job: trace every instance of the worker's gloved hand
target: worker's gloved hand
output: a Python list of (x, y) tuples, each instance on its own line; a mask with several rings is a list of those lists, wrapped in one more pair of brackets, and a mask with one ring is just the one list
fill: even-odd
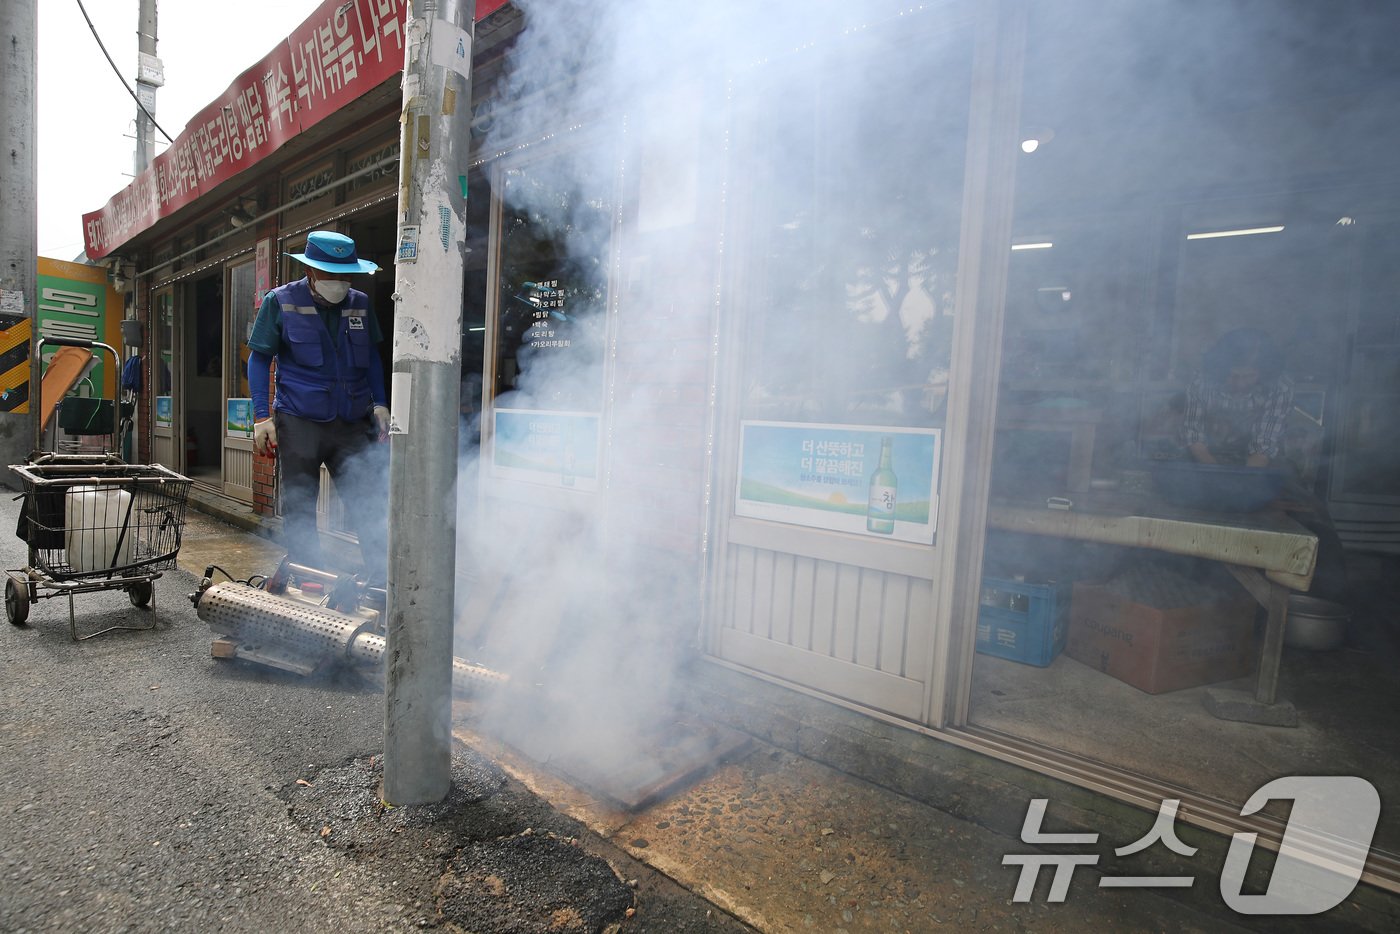
[(267, 455), (275, 453), (277, 446), (277, 435), (274, 420), (270, 417), (266, 417), (255, 422), (253, 428), (254, 452), (259, 455)]
[(376, 405), (373, 409), (373, 416), (378, 429), (378, 439), (382, 442), (388, 440), (390, 420), (390, 413), (388, 407), (381, 405)]

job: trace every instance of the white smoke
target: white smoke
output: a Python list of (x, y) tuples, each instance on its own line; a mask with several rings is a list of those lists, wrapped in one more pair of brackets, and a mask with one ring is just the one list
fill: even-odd
[[(758, 81), (766, 62), (787, 59), (786, 80), (801, 83), (831, 67), (833, 46), (863, 25), (901, 15), (898, 6), (882, 3), (878, 12), (838, 2), (607, 4), (521, 0), (526, 26), (510, 52), (480, 153), (512, 164), (495, 194), (506, 200), (505, 265), (495, 297), (503, 323), (513, 310), (555, 328), (547, 313), (529, 306), (550, 296), (523, 283), (560, 279), (570, 348), (524, 348), (516, 371), (498, 377), (497, 409), (599, 413), (596, 491), (501, 482), (488, 449), (463, 471), (467, 505), (461, 523), (458, 654), (504, 670), (552, 701), (546, 707), (508, 691), (484, 714), (487, 728), (546, 756), (586, 756), (599, 773), (646, 753), (636, 743), (673, 717), (680, 670), (698, 656), (704, 599), (716, 335), (722, 244), (695, 236), (728, 207), (713, 200), (732, 172), (729, 131), (745, 104), (726, 96), (733, 83)], [(948, 310), (952, 265), (928, 244), (902, 262), (914, 272), (897, 287), (872, 266), (849, 287), (852, 321), (889, 320), (907, 336), (913, 358), (934, 333), (928, 322)], [(811, 156), (806, 142), (775, 137), (766, 144), (773, 179)], [(788, 259), (773, 268), (775, 279), (805, 275)], [(479, 477), (486, 494), (475, 498), (472, 477)], [(530, 256), (531, 244), (546, 244), (543, 257)]]
[[(734, 483), (715, 468), (734, 439), (714, 433), (722, 405), (735, 402), (746, 417), (845, 424), (929, 425), (941, 412), (949, 375), (976, 22), (980, 4), (814, 0), (602, 3), (518, 0), (527, 24), (508, 54), (480, 157), (520, 166), (497, 193), (557, 255), (583, 353), (525, 353), (495, 406), (600, 413), (594, 492), (498, 480), (498, 463), (477, 464), (485, 493), (463, 525), (462, 569), (470, 578), (458, 652), (568, 696), (564, 733), (586, 745), (633, 714), (665, 711), (680, 667), (700, 653), (714, 484)], [(1009, 381), (1180, 381), (1218, 330), (1245, 324), (1319, 328), (1285, 289), (1307, 266), (1281, 255), (1278, 277), (1254, 276), (1231, 294), (1220, 281), (1239, 269), (1205, 265), (1177, 285), (1158, 266), (1164, 210), (1235, 208), (1244, 199), (1216, 197), (1221, 192), (1278, 190), (1289, 173), (1312, 176), (1352, 162), (1369, 173), (1392, 161), (1396, 121), (1358, 133), (1375, 109), (1324, 111), (1339, 130), (1238, 117), (1312, 93), (1347, 94), (1357, 74), (1394, 78), (1369, 34), (1326, 6), (1299, 2), (1031, 2), (1021, 109), (1026, 132), (1045, 129), (1043, 146), (1016, 162), (1015, 234), (1054, 232), (1055, 249), (1012, 254), (1003, 374)], [(1137, 395), (1104, 393), (1100, 453), (1133, 447), (1142, 415)], [(504, 274), (495, 302), (530, 302), (523, 271)], [(1026, 469), (1042, 479), (1052, 465), (1040, 447), (1025, 456)], [(1375, 26), (1377, 3), (1345, 4)], [(758, 189), (764, 203), (757, 208), (738, 193)], [(743, 346), (724, 342), (738, 326)], [(1160, 329), (1175, 314), (1177, 333)]]

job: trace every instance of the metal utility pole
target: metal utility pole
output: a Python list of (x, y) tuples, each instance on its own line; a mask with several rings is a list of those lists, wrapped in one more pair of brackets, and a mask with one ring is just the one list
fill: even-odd
[(395, 805), (433, 803), (447, 796), (451, 780), (451, 715), (455, 558), (457, 447), (462, 303), (474, 4), (463, 0), (412, 0), (404, 73), (390, 432), (384, 800)]
[[(140, 0), (138, 28), (138, 64), (136, 80), (136, 94), (139, 104), (136, 117), (136, 147), (133, 163), (133, 175), (138, 177), (149, 168), (154, 158), (154, 137), (157, 89), (163, 85), (163, 64), (156, 54), (157, 44), (157, 0)], [(122, 456), (129, 460), (137, 437), (145, 430), (145, 415), (138, 411), (133, 422), (133, 431), (125, 435)], [(138, 320), (136, 308), (128, 302), (128, 294), (122, 294), (126, 320)], [(139, 340), (134, 343), (124, 340), (123, 357), (140, 353)], [(131, 283), (128, 288), (136, 289), (136, 283)]]
[(139, 176), (150, 164), (154, 157), (153, 118), (156, 112), (156, 89), (163, 85), (163, 66), (156, 54), (157, 19), (156, 0), (140, 0), (138, 31), (138, 72), (136, 81), (137, 97), (141, 105), (138, 109), (136, 120), (137, 140), (134, 164), (134, 174)]
[[(0, 88), (0, 127), (6, 128), (0, 156), (0, 281), (0, 411), (0, 465), (24, 462), (37, 435), (39, 364), (31, 349), (34, 341), (33, 326), (37, 304), (37, 113), (36, 92), (38, 27), (37, 0), (5, 0), (0, 5)], [(0, 481), (14, 483), (7, 468)], [(27, 357), (27, 373), (22, 364)]]

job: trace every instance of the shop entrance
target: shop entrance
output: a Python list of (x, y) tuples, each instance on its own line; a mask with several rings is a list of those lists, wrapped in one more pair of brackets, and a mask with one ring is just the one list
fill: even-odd
[(183, 443), (185, 473), (198, 483), (222, 489), (222, 440), (223, 306), (223, 278), (221, 272), (197, 280), (186, 289), (187, 305), (181, 360), (184, 391), (184, 435), (176, 443)]
[[(606, 175), (578, 177), (584, 163), (576, 153), (558, 153), (499, 169), (490, 224), (494, 236), (487, 269), (468, 264), (463, 336), (463, 368), (460, 476), (476, 481), (477, 496), (464, 489), (462, 572), (475, 578), (460, 590), (470, 596), (460, 616), (459, 636), (480, 656), (511, 670), (541, 665), (568, 640), (562, 634), (592, 608), (569, 605), (568, 587), (540, 587), (541, 579), (590, 581), (593, 588), (602, 586), (605, 565), (598, 527), (602, 476), (606, 311), (612, 214), (601, 193), (609, 191)], [(495, 621), (519, 622), (511, 633)]]
[[(855, 40), (846, 39), (745, 72), (733, 85), (735, 163), (745, 166), (735, 202), (744, 205), (734, 316), (735, 404), (721, 424), (726, 453), (717, 470), (719, 511), (711, 653), (724, 660), (856, 704), (920, 723), (930, 717), (939, 677), (934, 668), (941, 548), (947, 540), (939, 507), (949, 386), (959, 365), (951, 359), (973, 42), (967, 33), (914, 15)], [(917, 119), (891, 89), (920, 88)]]

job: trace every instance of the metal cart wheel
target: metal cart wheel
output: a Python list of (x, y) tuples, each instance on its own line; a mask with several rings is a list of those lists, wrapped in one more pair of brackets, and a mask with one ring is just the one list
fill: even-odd
[(7, 618), (11, 624), (17, 627), (24, 626), (29, 612), (30, 602), (27, 583), (22, 594), (19, 586), (13, 578), (7, 578), (5, 593), (5, 602)]
[(129, 585), (127, 589), (129, 598), (132, 605), (139, 608), (143, 608), (149, 605), (153, 596), (153, 585), (151, 581), (141, 581)]

